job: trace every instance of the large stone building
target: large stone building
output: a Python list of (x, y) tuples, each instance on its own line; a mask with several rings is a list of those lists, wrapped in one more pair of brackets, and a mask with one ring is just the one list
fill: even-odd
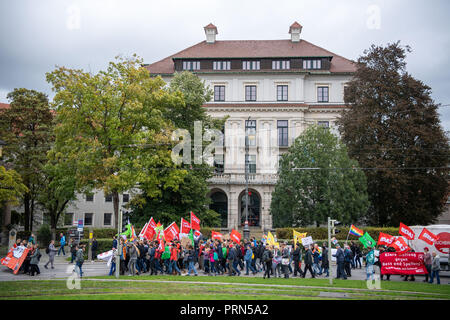
[(343, 95), (346, 83), (351, 79), (356, 67), (353, 62), (304, 40), (301, 36), (302, 26), (296, 22), (289, 27), (290, 39), (280, 40), (217, 40), (218, 28), (211, 23), (205, 27), (206, 40), (192, 46), (162, 60), (145, 66), (152, 74), (161, 76), (166, 82), (170, 82), (175, 73), (187, 70), (197, 74), (214, 92), (214, 99), (204, 106), (212, 117), (221, 117), (228, 116), (224, 129), (225, 143), (222, 156), (215, 156), (216, 175), (209, 181), (210, 195), (212, 202), (211, 207), (222, 214), (222, 227), (230, 229), (242, 226), (245, 219), (245, 146), (247, 141), (249, 148), (248, 156), (249, 168), (249, 225), (265, 230), (272, 228), (272, 217), (270, 213), (271, 196), (277, 180), (278, 155), (283, 153), (308, 125), (315, 124), (326, 126), (335, 131), (335, 122), (344, 107)]

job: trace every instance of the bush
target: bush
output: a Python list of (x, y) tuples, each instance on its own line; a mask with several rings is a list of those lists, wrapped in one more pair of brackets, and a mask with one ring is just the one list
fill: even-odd
[(37, 237), (36, 241), (39, 245), (39, 247), (44, 248), (46, 248), (49, 244), (51, 240), (52, 237), (50, 228), (48, 224), (42, 224), (40, 228), (37, 233)]
[[(280, 228), (276, 229), (276, 233), (277, 239), (293, 239), (293, 230), (302, 233), (307, 233), (307, 236), (312, 236), (313, 240), (320, 239), (328, 239), (328, 229), (325, 227), (312, 227), (308, 228)], [(379, 227), (367, 227), (363, 228), (359, 228), (368, 233), (374, 240), (378, 240), (379, 234), (381, 232), (389, 234), (394, 236), (398, 236), (398, 228), (392, 227), (387, 227), (383, 228)], [(346, 240), (348, 235), (348, 241), (358, 241), (358, 237), (353, 235), (349, 235), (348, 234), (350, 227), (335, 228), (341, 231), (335, 235), (337, 240)]]

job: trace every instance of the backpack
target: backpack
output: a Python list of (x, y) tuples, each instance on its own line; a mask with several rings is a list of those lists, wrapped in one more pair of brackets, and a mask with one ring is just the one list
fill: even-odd
[(262, 256), (263, 261), (265, 262), (269, 262), (271, 260), (270, 256), (270, 252), (267, 250), (265, 251), (264, 252)]
[(50, 252), (50, 251), (49, 247), (47, 247), (45, 252), (47, 253), (45, 254), (49, 254)]

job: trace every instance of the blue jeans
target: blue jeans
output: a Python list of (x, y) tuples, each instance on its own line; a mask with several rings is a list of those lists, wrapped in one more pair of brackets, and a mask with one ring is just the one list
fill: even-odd
[(188, 273), (190, 276), (191, 272), (192, 270), (196, 276), (198, 274), (196, 269), (194, 265), (194, 261), (189, 261), (188, 268)]
[(315, 274), (321, 275), (322, 273), (318, 263), (313, 263), (313, 264), (312, 268)]
[(235, 272), (239, 275), (242, 273), (239, 271), (237, 267), (239, 263), (239, 261), (235, 260), (234, 260), (233, 264), (233, 268)]
[(432, 270), (429, 283), (433, 283), (434, 279), (435, 275), (436, 276), (437, 284), (440, 284), (439, 270)]
[(111, 276), (115, 273), (116, 269), (116, 265), (114, 261), (113, 263), (112, 261), (110, 270), (109, 275), (110, 276)]
[(256, 271), (254, 267), (253, 267), (251, 263), (253, 261), (249, 260), (244, 261), (246, 262), (246, 275), (250, 274), (249, 273), (249, 269), (254, 273), (256, 273)]
[[(76, 271), (79, 275), (81, 278), (83, 274), (82, 269), (82, 264), (84, 263), (76, 262), (75, 272)], [(77, 271), (78, 270), (80, 271)]]
[(58, 255), (59, 257), (61, 250), (64, 256), (65, 256), (64, 246), (62, 245), (61, 245), (58, 251)]
[(177, 265), (177, 261), (175, 260), (171, 260), (169, 264), (169, 268), (168, 273), (171, 274), (172, 274), (172, 268), (173, 268), (180, 274), (181, 272), (178, 267)]

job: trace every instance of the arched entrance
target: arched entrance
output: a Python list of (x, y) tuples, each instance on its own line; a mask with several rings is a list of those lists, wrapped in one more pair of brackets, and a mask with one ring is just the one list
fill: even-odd
[[(261, 208), (261, 198), (258, 192), (253, 189), (249, 189), (249, 193), (248, 216), (248, 220), (249, 226), (260, 226)], [(239, 203), (240, 221), (242, 226), (244, 226), (246, 217), (245, 210), (245, 200), (246, 202), (245, 190), (240, 193), (239, 199)]]
[(221, 222), (221, 227), (226, 228), (228, 223), (228, 199), (226, 193), (219, 189), (216, 189), (211, 191), (210, 196), (212, 202), (209, 206), (210, 209), (215, 211), (220, 214)]

